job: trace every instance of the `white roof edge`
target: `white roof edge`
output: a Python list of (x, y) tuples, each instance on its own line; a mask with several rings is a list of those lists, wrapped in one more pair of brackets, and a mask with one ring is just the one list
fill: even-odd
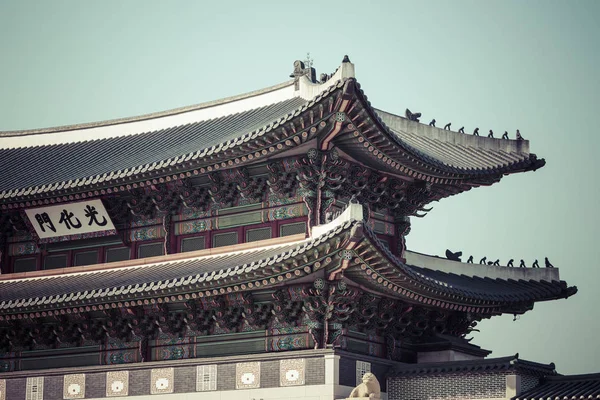
[(294, 81), (288, 81), (271, 87), (240, 95), (187, 107), (130, 118), (44, 129), (12, 132), (0, 132), (0, 148), (16, 148), (79, 142), (144, 133), (186, 124), (208, 120), (242, 112), (298, 97), (298, 93), (294, 92)]
[(524, 268), (475, 264), (465, 263), (449, 260), (445, 258), (431, 256), (409, 251), (405, 252), (406, 264), (443, 272), (474, 277), (506, 280), (511, 279), (515, 280), (554, 281), (560, 280), (558, 268)]
[(335, 72), (325, 83), (314, 83), (305, 75), (299, 78), (299, 90), (297, 90), (298, 96), (307, 100), (311, 100), (326, 90), (334, 84), (341, 80), (355, 77), (355, 67), (353, 63), (349, 62), (343, 62), (339, 68)]

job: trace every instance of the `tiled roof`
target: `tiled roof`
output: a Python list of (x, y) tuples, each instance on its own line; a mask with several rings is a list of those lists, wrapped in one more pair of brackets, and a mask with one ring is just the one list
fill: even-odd
[(316, 238), (306, 240), (300, 243), (283, 244), (243, 251), (237, 251), (211, 256), (207, 256), (128, 267), (100, 270), (80, 273), (55, 275), (25, 279), (0, 281), (0, 311), (26, 307), (45, 306), (75, 301), (93, 301), (125, 295), (138, 297), (157, 294), (166, 291), (189, 288), (200, 284), (238, 275), (247, 275), (266, 267), (303, 253), (315, 246), (349, 228), (353, 222), (348, 222)]
[(379, 249), (389, 259), (405, 274), (421, 285), (433, 288), (437, 291), (450, 295), (457, 295), (463, 298), (496, 302), (504, 304), (521, 304), (569, 297), (577, 292), (577, 287), (569, 287), (565, 281), (554, 280), (550, 281), (530, 279), (526, 280), (500, 279), (495, 279), (453, 274), (431, 269), (426, 266), (406, 265), (402, 262), (383, 245), (374, 232), (365, 227), (364, 231), (371, 241), (377, 245)]
[(449, 285), (457, 292), (467, 297), (478, 299), (486, 299), (494, 301), (505, 302), (540, 301), (568, 297), (576, 292), (576, 288), (570, 287), (563, 281), (551, 281), (528, 279), (530, 280), (498, 279), (485, 278), (474, 276), (469, 276), (443, 272), (417, 266), (410, 266), (414, 271), (428, 281), (443, 282)]
[(518, 354), (513, 356), (499, 358), (470, 360), (462, 361), (409, 364), (399, 365), (388, 375), (391, 377), (404, 377), (430, 375), (452, 373), (469, 373), (474, 372), (478, 373), (508, 371), (519, 371), (538, 376), (555, 375), (556, 373), (554, 364), (543, 364), (519, 359)]
[(538, 386), (515, 397), (511, 400), (568, 400), (591, 399), (600, 399), (600, 373), (594, 374), (563, 376), (550, 376), (543, 378)]
[(12, 189), (27, 188), (85, 178), (95, 177), (144, 165), (149, 166), (199, 151), (255, 131), (299, 109), (307, 102), (303, 98), (296, 97), (263, 107), (218, 118), (146, 133), (81, 142), (0, 150), (0, 192)]
[(522, 141), (492, 138), (481, 136), (477, 137), (433, 127), (413, 121), (379, 110), (373, 109), (374, 115), (388, 128), (392, 138), (413, 155), (424, 162), (449, 172), (468, 175), (480, 175), (497, 174), (540, 168), (545, 164), (545, 160), (538, 160), (535, 155), (529, 153), (528, 141)]
[[(200, 286), (213, 289), (220, 287), (220, 280), (232, 276), (239, 275), (252, 277), (255, 272), (265, 276), (267, 266), (298, 256), (324, 242), (343, 239), (343, 235), (354, 234), (356, 227), (365, 228), (361, 221), (352, 219), (343, 223), (319, 236), (300, 243), (275, 245), (271, 247), (214, 255), (119, 268), (69, 274), (67, 269), (64, 274), (22, 279), (0, 281), (0, 310), (9, 310), (40, 307), (51, 307), (55, 304), (76, 301), (101, 301), (123, 295), (141, 297), (181, 291), (197, 290)], [(464, 304), (486, 304), (502, 312), (513, 312), (512, 307), (528, 306), (538, 301), (567, 297), (575, 292), (562, 281), (547, 282), (531, 280), (518, 282), (500, 279), (485, 279), (445, 273), (415, 266), (405, 265), (386, 249), (371, 231), (364, 229), (365, 237), (381, 251), (390, 262), (377, 265), (373, 274), (365, 277), (361, 268), (363, 264), (359, 263), (348, 269), (345, 276), (377, 291), (383, 291), (397, 297), (397, 293), (389, 292), (391, 286), (383, 286), (376, 277), (378, 268), (382, 268), (382, 273), (388, 275), (385, 280), (391, 280), (398, 286), (404, 286), (414, 293), (422, 293), (426, 297)], [(389, 277), (389, 268), (394, 268), (399, 279)], [(329, 252), (336, 253), (335, 246)]]

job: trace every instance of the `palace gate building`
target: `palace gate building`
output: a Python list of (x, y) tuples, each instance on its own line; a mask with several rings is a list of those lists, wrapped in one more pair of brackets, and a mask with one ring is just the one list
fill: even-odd
[(496, 184), (503, 176), (542, 168), (545, 162), (530, 151), (529, 141), (480, 137), (421, 124), (410, 111), (404, 117), (373, 108), (355, 77), (354, 66), (346, 56), (337, 71), (317, 77), (314, 69), (297, 60), (290, 81), (251, 93), (170, 111), (126, 119), (48, 129), (0, 133), (0, 400), (87, 399), (330, 399), (346, 397), (366, 372), (373, 372), (381, 384), (383, 399), (479, 398), (546, 398), (557, 392), (566, 397), (571, 387), (590, 387), (586, 395), (600, 393), (598, 376), (560, 377), (552, 366), (522, 360), (517, 356), (487, 359), (489, 353), (464, 339), (480, 320), (503, 314), (521, 314), (531, 310), (536, 302), (569, 298), (577, 289), (560, 280), (558, 268), (525, 268), (467, 263), (411, 252), (404, 246), (412, 218), (426, 215), (429, 203), (481, 186)]

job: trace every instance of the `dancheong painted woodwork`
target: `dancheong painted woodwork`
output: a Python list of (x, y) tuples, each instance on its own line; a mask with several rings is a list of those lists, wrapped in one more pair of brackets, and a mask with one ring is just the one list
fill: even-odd
[(337, 349), (389, 360), (413, 362), (418, 349), (434, 347), (469, 334), (482, 319), (505, 313), (518, 314), (531, 310), (535, 302), (569, 297), (577, 291), (560, 280), (557, 268), (517, 269), (501, 266), (477, 266), (411, 252), (405, 247), (412, 217), (423, 217), (431, 209), (430, 203), (481, 186), (494, 184), (506, 175), (543, 168), (544, 160), (529, 152), (529, 141), (477, 137), (440, 129), (373, 108), (354, 77), (354, 66), (346, 58), (338, 70), (316, 82), (314, 70), (298, 63), (290, 81), (246, 95), (182, 109), (119, 121), (24, 132), (7, 132), (0, 134), (0, 371), (157, 361), (315, 349)]

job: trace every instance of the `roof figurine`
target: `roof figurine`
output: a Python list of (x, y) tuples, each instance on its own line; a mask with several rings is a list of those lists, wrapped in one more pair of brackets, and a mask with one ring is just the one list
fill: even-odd
[(539, 268), (539, 264), (537, 259), (533, 262), (532, 267), (533, 268)]
[(516, 134), (516, 140), (520, 141), (524, 140), (524, 139), (520, 133), (519, 129), (517, 129)]
[(444, 130), (451, 130), (450, 127), (451, 127), (451, 123), (447, 123), (444, 127)]
[(437, 120), (433, 119), (429, 122), (429, 126), (434, 127), (435, 127), (436, 121)]
[(447, 249), (446, 252), (446, 258), (450, 260), (455, 261), (461, 262), (462, 251), (454, 252), (450, 251), (452, 250)]
[(520, 260), (520, 266), (518, 267), (522, 268), (526, 268), (526, 267), (525, 263), (523, 259)]
[(514, 267), (513, 263), (514, 261), (514, 259), (510, 259), (507, 264), (507, 267)]
[(473, 132), (474, 137), (475, 136), (479, 136), (479, 129), (480, 128), (476, 127)]
[(479, 262), (479, 264), (486, 264), (486, 259), (488, 258), (484, 256)]
[(554, 268), (554, 267), (550, 262), (548, 258), (549, 257), (545, 257), (545, 264), (546, 268)]
[(457, 131), (460, 133), (464, 134), (465, 133), (464, 130), (464, 126), (463, 126)]
[(405, 114), (406, 118), (412, 121), (419, 122), (419, 118), (421, 117), (421, 113), (412, 113), (408, 108), (405, 110)]
[(473, 263), (474, 259), (473, 261), (473, 255), (470, 255), (467, 261), (467, 263)]
[(493, 133), (494, 132), (490, 129), (487, 137), (490, 138), (494, 138)]
[(505, 131), (502, 137), (502, 139), (509, 139), (508, 134), (508, 133), (509, 132)]

